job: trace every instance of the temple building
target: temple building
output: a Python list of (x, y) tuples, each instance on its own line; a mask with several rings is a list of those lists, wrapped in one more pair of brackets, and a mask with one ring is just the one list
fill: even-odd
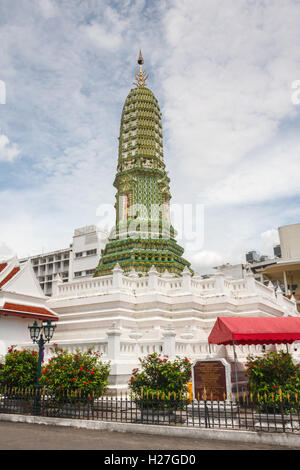
[[(195, 360), (209, 357), (224, 357), (233, 363), (233, 352), (230, 346), (208, 345), (207, 339), (218, 316), (299, 316), (294, 299), (287, 299), (279, 288), (277, 292), (273, 284), (265, 285), (255, 279), (253, 273), (246, 271), (240, 279), (233, 279), (220, 272), (214, 275), (202, 277), (193, 272), (188, 261), (183, 258), (183, 249), (177, 243), (175, 230), (171, 225), (169, 204), (170, 198), (169, 179), (166, 173), (163, 152), (161, 113), (155, 95), (146, 87), (147, 73), (142, 69), (143, 59), (141, 53), (138, 62), (139, 66), (134, 87), (126, 98), (121, 117), (118, 164), (114, 185), (116, 189), (116, 221), (93, 277), (64, 282), (58, 273), (52, 283), (52, 296), (47, 301), (47, 306), (58, 315), (59, 319), (53, 342), (74, 352), (78, 348), (85, 350), (92, 346), (111, 362), (110, 385), (116, 388), (126, 388), (133, 369), (140, 366), (138, 358), (152, 352), (166, 354), (172, 359), (177, 355)], [(252, 346), (237, 347), (239, 362), (243, 364), (248, 354), (260, 351), (262, 347)], [(243, 381), (242, 365), (239, 375)], [(47, 345), (46, 354), (52, 354)], [(30, 343), (23, 343), (24, 347), (29, 347)]]
[(170, 180), (167, 175), (164, 161), (161, 113), (158, 102), (151, 90), (146, 87), (147, 74), (141, 69), (144, 62), (141, 52), (138, 60), (139, 70), (136, 75), (135, 87), (130, 92), (125, 101), (121, 118), (118, 163), (114, 185), (117, 190), (116, 199), (116, 224), (112, 231), (98, 266), (95, 271), (95, 277), (110, 274), (117, 262), (126, 273), (134, 268), (137, 273), (144, 274), (154, 265), (159, 273), (166, 270), (178, 276), (186, 267), (190, 267), (190, 263), (181, 257), (184, 250), (175, 241), (175, 231), (170, 222), (170, 209), (169, 205), (171, 197), (169, 185)]
[(33, 323), (34, 320), (45, 321), (50, 320), (55, 322), (58, 321), (58, 315), (46, 305), (47, 298), (44, 294), (37, 280), (30, 262), (20, 264), (15, 256), (8, 259), (0, 260), (0, 357), (6, 355), (8, 347), (14, 344), (21, 344), (30, 340), (28, 325)]

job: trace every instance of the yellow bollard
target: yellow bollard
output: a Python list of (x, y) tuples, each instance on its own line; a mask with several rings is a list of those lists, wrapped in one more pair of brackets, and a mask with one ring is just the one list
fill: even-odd
[(188, 398), (190, 403), (192, 403), (193, 399), (193, 393), (192, 386), (192, 382), (188, 382), (187, 384), (188, 390)]

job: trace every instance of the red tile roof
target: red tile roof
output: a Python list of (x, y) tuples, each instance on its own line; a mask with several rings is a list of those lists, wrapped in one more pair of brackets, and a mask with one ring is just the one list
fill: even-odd
[(0, 310), (0, 314), (7, 315), (20, 316), (26, 318), (34, 318), (44, 320), (51, 320), (58, 321), (58, 316), (49, 310), (45, 308), (41, 307), (28, 306), (28, 305), (15, 304), (6, 302), (4, 305), (2, 310)]
[(14, 268), (13, 268), (11, 272), (0, 282), (0, 288), (4, 285), (14, 276), (20, 271), (20, 267), (16, 267)]
[(0, 266), (0, 272), (1, 272), (7, 267), (7, 263), (1, 263)]

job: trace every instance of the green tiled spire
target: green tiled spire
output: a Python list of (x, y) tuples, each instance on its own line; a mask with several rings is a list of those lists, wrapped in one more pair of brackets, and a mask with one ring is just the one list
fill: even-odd
[(141, 52), (138, 61), (140, 68), (135, 77), (136, 88), (132, 89), (127, 97), (122, 111), (119, 141), (119, 151), (117, 171), (114, 184), (117, 190), (116, 199), (116, 222), (95, 272), (95, 276), (110, 274), (117, 263), (127, 272), (133, 268), (140, 273), (147, 273), (153, 264), (159, 272), (167, 270), (179, 275), (187, 265), (188, 268), (191, 264), (182, 258), (183, 250), (175, 241), (175, 232), (170, 222), (170, 213), (169, 204), (171, 197), (168, 178), (164, 164), (161, 114), (158, 102), (151, 90), (146, 87), (147, 74), (142, 69), (143, 59)]

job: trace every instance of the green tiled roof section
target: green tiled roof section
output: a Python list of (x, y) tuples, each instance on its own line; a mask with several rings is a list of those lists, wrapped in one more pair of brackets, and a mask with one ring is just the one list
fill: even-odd
[[(124, 270), (128, 271), (133, 267), (140, 273), (146, 273), (153, 264), (161, 273), (167, 269), (179, 276), (185, 266), (190, 267), (190, 263), (181, 257), (184, 250), (177, 243), (175, 239), (175, 232), (169, 221), (168, 206), (171, 197), (169, 185), (170, 181), (165, 169), (165, 164), (163, 160), (163, 142), (161, 112), (157, 100), (151, 90), (145, 87), (139, 87), (131, 90), (126, 98), (122, 112), (120, 128), (118, 163), (114, 185), (117, 190), (116, 199), (116, 223), (95, 272), (95, 276), (110, 274), (115, 264), (119, 263)], [(129, 211), (137, 205), (141, 205), (147, 208), (147, 215), (135, 218)], [(131, 222), (136, 222), (133, 232), (143, 232), (140, 236), (149, 238), (131, 238), (133, 233), (127, 234), (127, 227), (132, 231)], [(153, 205), (163, 207), (163, 211), (157, 220), (153, 214)], [(127, 238), (118, 239), (118, 234), (125, 232)], [(146, 225), (150, 231), (144, 235)], [(166, 240), (166, 234), (169, 230), (169, 238)], [(123, 216), (127, 210), (127, 218)]]

